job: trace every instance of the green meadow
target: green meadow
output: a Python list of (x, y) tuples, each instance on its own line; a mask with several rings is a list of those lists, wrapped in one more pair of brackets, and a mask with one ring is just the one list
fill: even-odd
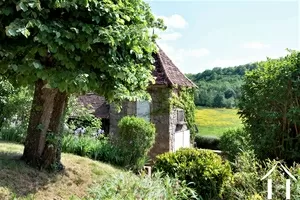
[(237, 115), (238, 110), (237, 109), (215, 108), (197, 108), (196, 112), (195, 113), (195, 119), (199, 132), (200, 135), (211, 136), (221, 136), (223, 132), (229, 129), (241, 128), (243, 126), (238, 114)]

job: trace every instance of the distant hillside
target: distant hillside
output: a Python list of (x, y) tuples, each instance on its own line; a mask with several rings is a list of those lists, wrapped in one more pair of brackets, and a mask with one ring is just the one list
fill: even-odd
[(195, 94), (195, 102), (196, 106), (213, 107), (225, 107), (229, 108), (236, 107), (238, 99), (241, 94), (241, 86), (243, 81), (243, 77), (247, 71), (254, 70), (257, 66), (256, 62), (251, 64), (241, 65), (233, 67), (222, 68), (218, 67), (214, 68), (211, 70), (205, 70), (204, 72), (196, 74), (186, 74), (188, 78), (189, 78), (199, 87)]

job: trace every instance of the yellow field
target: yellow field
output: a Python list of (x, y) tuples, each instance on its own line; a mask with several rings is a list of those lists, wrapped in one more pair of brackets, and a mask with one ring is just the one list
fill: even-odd
[(242, 127), (242, 124), (237, 113), (238, 109), (213, 108), (198, 108), (195, 113), (195, 120), (199, 130), (200, 135), (221, 136), (223, 132), (229, 129), (239, 128)]

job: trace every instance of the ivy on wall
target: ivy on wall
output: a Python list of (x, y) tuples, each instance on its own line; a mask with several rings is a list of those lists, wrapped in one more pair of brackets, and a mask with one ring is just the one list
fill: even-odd
[(152, 108), (151, 113), (152, 116), (169, 115), (169, 114), (171, 110), (169, 99), (170, 95), (171, 97), (172, 91), (173, 89), (168, 87), (164, 87), (162, 88), (156, 88), (150, 92), (152, 97), (150, 98), (154, 98), (157, 100), (152, 99), (152, 103), (153, 105), (153, 101), (159, 102), (159, 104), (155, 103), (157, 104)]
[(194, 94), (194, 89), (192, 88), (183, 88), (179, 87), (181, 88), (177, 88), (177, 94), (174, 92), (172, 92), (170, 103), (171, 106), (169, 107), (173, 108), (177, 107), (178, 108), (184, 109), (185, 115), (185, 120), (190, 131), (191, 135), (191, 141), (195, 141), (194, 140), (196, 134), (195, 121), (195, 113)]

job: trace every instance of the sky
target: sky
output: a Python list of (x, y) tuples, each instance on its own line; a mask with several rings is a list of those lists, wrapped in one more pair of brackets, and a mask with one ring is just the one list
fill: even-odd
[(189, 1), (183, 0), (148, 0), (147, 2), (150, 6), (152, 11), (155, 16), (163, 19), (168, 28), (164, 32), (157, 30), (154, 32), (159, 35), (158, 44), (166, 53), (180, 70), (185, 73), (197, 73), (216, 67), (224, 67), (235, 66), (264, 60), (268, 57), (273, 58), (277, 58), (287, 54), (286, 48), (291, 49), (300, 50), (300, 0), (264, 1), (252, 0), (218, 1), (212, 0), (208, 1), (198, 0)]

